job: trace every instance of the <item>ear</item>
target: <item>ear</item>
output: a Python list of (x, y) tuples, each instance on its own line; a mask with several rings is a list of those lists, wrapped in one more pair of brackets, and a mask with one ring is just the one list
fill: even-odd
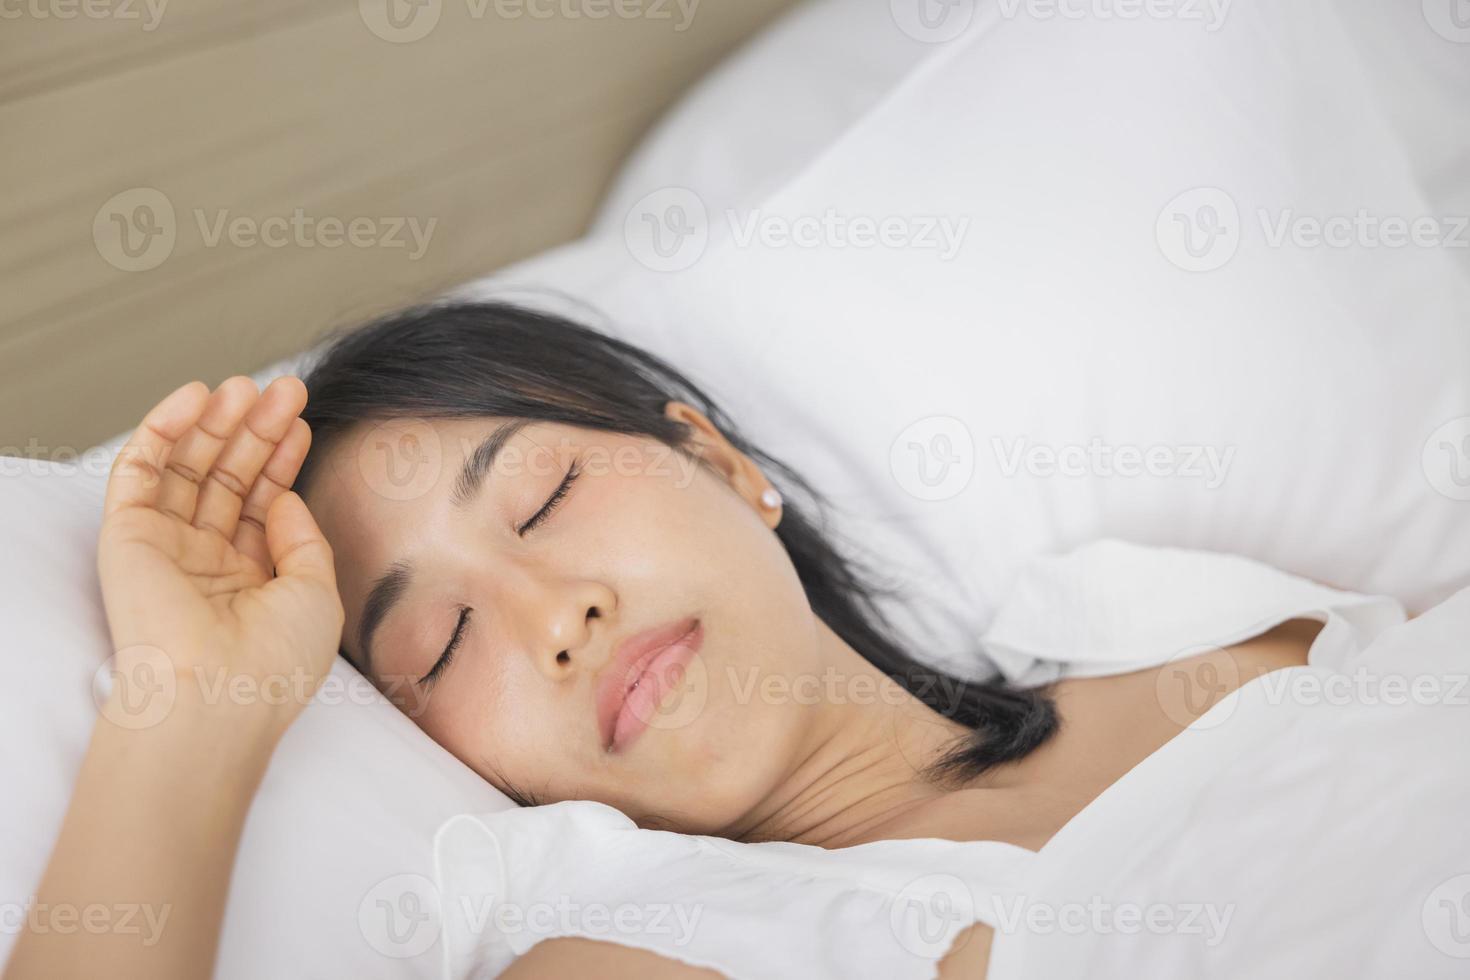
[(756, 463), (733, 446), (719, 429), (698, 409), (682, 401), (672, 400), (665, 405), (664, 413), (668, 418), (687, 424), (691, 431), (688, 448), (724, 479), (729, 486), (759, 514), (772, 530), (779, 524), (782, 508), (780, 502), (770, 503), (771, 497), (767, 492), (776, 490)]

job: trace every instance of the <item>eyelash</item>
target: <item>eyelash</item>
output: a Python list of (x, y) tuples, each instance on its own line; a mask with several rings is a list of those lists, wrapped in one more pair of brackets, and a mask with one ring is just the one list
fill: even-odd
[(426, 690), (430, 689), (450, 663), (461, 640), (471, 612), (468, 607), (461, 607), (460, 615), (451, 639), (439, 658), (426, 675), (420, 679), (420, 685)]
[[(460, 615), (450, 641), (439, 658), (419, 683), (426, 691), (431, 688), (449, 665), (461, 641), (471, 613), (470, 607), (461, 607)], [(516, 531), (520, 536), (539, 526), (548, 519), (565, 497), (568, 490), (581, 471), (578, 462), (574, 461), (566, 475), (551, 496), (538, 512)]]
[(563, 499), (571, 485), (580, 473), (579, 461), (574, 461), (571, 465), (567, 474), (548, 500), (539, 511), (517, 530), (517, 534), (523, 536), (526, 532), (539, 526), (549, 517)]

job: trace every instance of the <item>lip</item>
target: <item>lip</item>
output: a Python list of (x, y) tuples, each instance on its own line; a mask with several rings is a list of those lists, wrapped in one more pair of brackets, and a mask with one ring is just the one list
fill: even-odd
[[(702, 643), (704, 630), (698, 617), (689, 617), (627, 637), (618, 646), (611, 661), (597, 679), (595, 700), (599, 733), (605, 751), (616, 752), (624, 748), (647, 727), (649, 718), (673, 683), (672, 674), (692, 660)], [(640, 687), (631, 700), (629, 694), (636, 682)]]

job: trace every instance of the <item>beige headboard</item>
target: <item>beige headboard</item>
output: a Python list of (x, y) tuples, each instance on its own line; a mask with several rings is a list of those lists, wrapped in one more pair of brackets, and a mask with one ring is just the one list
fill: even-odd
[(327, 329), (428, 295), (580, 234), (619, 162), (664, 107), (735, 45), (775, 16), (790, 0), (27, 0), (0, 7), (0, 242), (0, 453), (46, 457), (86, 448), (131, 425), (154, 400), (191, 378), (214, 384), (300, 350)]

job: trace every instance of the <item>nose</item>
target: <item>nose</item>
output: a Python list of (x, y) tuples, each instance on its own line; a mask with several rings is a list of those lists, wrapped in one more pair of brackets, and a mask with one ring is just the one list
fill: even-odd
[(606, 623), (598, 623), (616, 610), (616, 596), (605, 583), (587, 579), (528, 581), (524, 584), (530, 591), (523, 613), (527, 616), (527, 649), (537, 667), (548, 679), (559, 680), (579, 671), (594, 670), (612, 651), (603, 649)]

